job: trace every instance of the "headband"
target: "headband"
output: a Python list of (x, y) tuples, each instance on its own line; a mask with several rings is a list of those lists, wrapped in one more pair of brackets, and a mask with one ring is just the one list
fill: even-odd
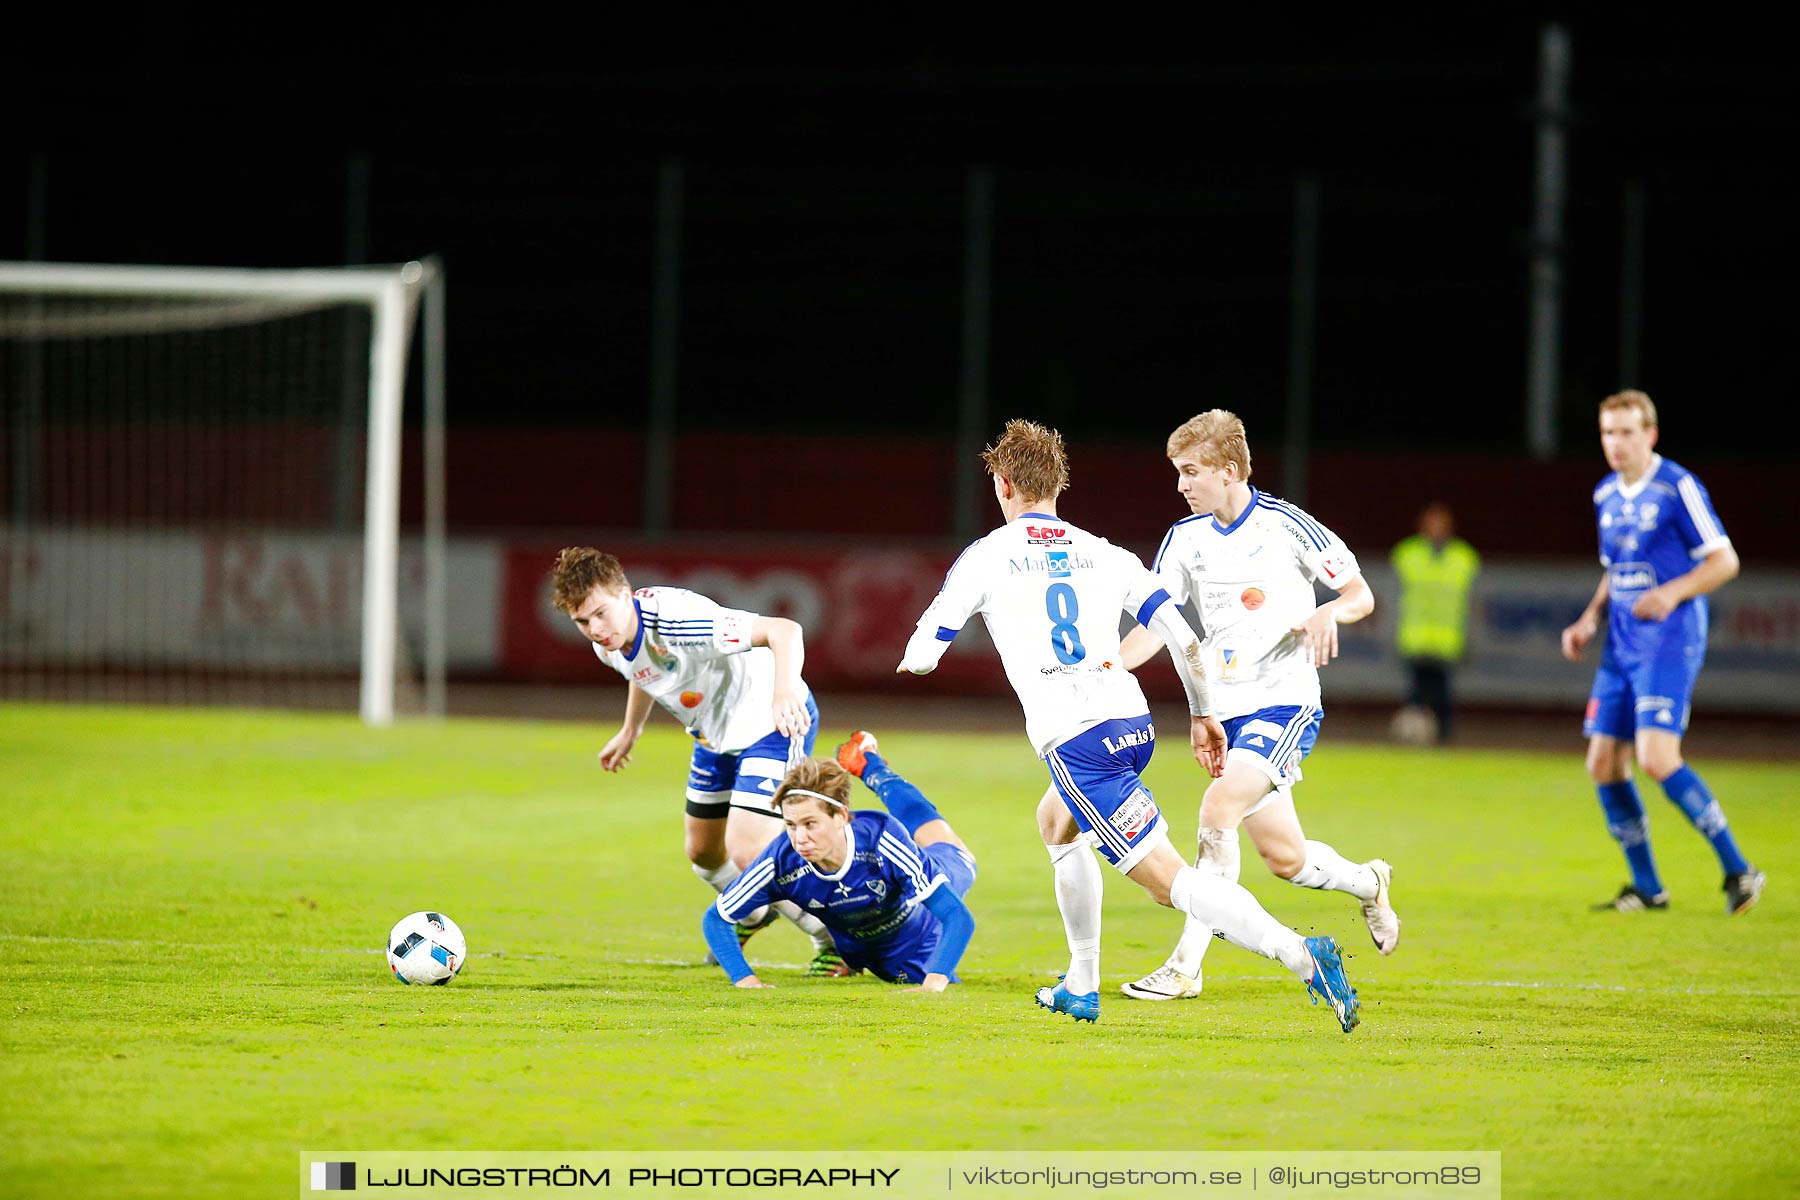
[(848, 809), (847, 803), (811, 790), (797, 787), (788, 787), (783, 794), (783, 799), (795, 795), (812, 798), (846, 811), (846, 813)]

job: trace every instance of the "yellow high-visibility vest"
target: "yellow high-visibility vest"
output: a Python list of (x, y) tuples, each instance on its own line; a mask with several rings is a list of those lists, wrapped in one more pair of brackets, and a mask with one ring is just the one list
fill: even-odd
[(1468, 604), (1473, 581), (1480, 569), (1480, 557), (1471, 545), (1460, 538), (1451, 538), (1440, 550), (1422, 535), (1411, 536), (1395, 546), (1391, 558), (1400, 586), (1400, 611), (1396, 641), (1399, 652), (1403, 658), (1430, 658), (1453, 662), (1461, 659), (1465, 646)]

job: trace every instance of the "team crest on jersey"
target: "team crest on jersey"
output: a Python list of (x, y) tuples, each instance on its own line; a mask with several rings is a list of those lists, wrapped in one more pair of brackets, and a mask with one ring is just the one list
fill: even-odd
[(885, 898), (887, 890), (887, 885), (885, 881), (880, 879), (873, 879), (867, 881), (866, 885), (873, 894), (879, 898)]
[(655, 666), (665, 672), (675, 673), (679, 665), (679, 659), (664, 649), (659, 647), (655, 641), (647, 636), (644, 640), (644, 652)]
[(1246, 610), (1255, 611), (1261, 608), (1266, 600), (1266, 594), (1262, 589), (1255, 587), (1248, 587), (1242, 592), (1239, 598), (1241, 604)]

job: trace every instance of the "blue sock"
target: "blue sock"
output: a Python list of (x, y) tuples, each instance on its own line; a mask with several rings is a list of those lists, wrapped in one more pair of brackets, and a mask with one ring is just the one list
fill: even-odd
[(911, 834), (930, 821), (941, 819), (941, 814), (919, 789), (890, 768), (878, 754), (865, 754), (866, 763), (862, 778), (864, 783), (877, 793), (883, 804), (889, 811)]
[(1632, 876), (1633, 886), (1646, 895), (1654, 897), (1664, 890), (1654, 862), (1645, 813), (1633, 781), (1626, 780), (1621, 782), (1597, 785), (1599, 799), (1607, 820), (1609, 831), (1622, 848)]
[(1686, 764), (1661, 782), (1668, 798), (1680, 808), (1697, 829), (1712, 845), (1726, 874), (1740, 874), (1750, 869), (1736, 844), (1724, 813), (1705, 782)]

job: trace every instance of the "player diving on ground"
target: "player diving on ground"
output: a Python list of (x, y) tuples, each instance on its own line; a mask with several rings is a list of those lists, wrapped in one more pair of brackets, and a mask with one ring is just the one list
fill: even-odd
[[(861, 730), (837, 749), (835, 761), (806, 758), (790, 769), (772, 799), (786, 827), (704, 913), (703, 933), (716, 959), (738, 988), (767, 988), (744, 957), (734, 927), (762, 906), (788, 901), (818, 918), (834, 937), (838, 952), (852, 972), (865, 970), (888, 982), (916, 984), (921, 991), (938, 992), (956, 980), (956, 968), (974, 932), (974, 921), (963, 899), (976, 879), (976, 860), (925, 794), (885, 763), (873, 735)], [(849, 808), (853, 775), (880, 798), (887, 812)]]

